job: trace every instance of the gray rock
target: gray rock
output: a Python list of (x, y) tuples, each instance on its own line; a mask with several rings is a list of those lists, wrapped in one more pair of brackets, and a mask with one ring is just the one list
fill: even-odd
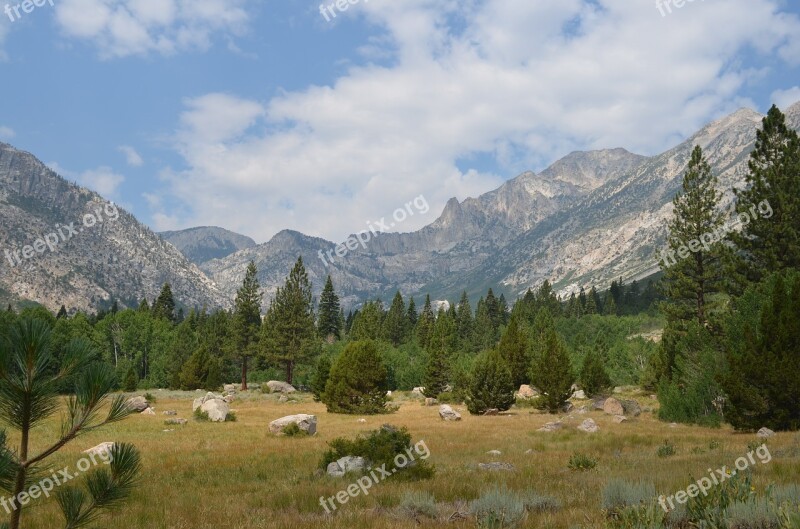
[(628, 421), (627, 417), (626, 417), (622, 415), (618, 415), (613, 418), (615, 423), (619, 423), (626, 422)]
[(285, 382), (279, 381), (270, 381), (266, 383), (272, 393), (293, 393), (297, 390), (291, 385)]
[(162, 412), (163, 415), (170, 416), (175, 416), (177, 415), (177, 411), (173, 410), (169, 410)]
[(478, 468), (482, 470), (491, 471), (514, 471), (515, 467), (510, 463), (498, 462), (493, 462), (489, 463), (482, 463), (478, 464)]
[(297, 424), (300, 430), (304, 431), (309, 435), (314, 435), (317, 430), (317, 418), (315, 415), (305, 414), (295, 414), (297, 415), (286, 416), (272, 421), (269, 425), (269, 431), (274, 434), (279, 434), (283, 432), (284, 428), (290, 424)]
[(611, 397), (606, 400), (603, 406), (603, 410), (606, 414), (613, 415), (625, 415), (625, 410), (623, 404), (615, 398)]
[(342, 477), (351, 472), (363, 472), (366, 468), (366, 462), (364, 458), (353, 456), (345, 456), (336, 461), (329, 464), (327, 468), (327, 474), (333, 477)]
[(775, 432), (766, 427), (762, 427), (757, 433), (758, 438), (766, 439), (774, 436)]
[(586, 419), (576, 428), (579, 430), (588, 433), (595, 433), (599, 431), (599, 427), (598, 426), (593, 419)]
[(585, 394), (584, 390), (577, 390), (579, 391), (575, 391), (572, 395), (571, 398), (577, 400), (586, 400), (587, 398)]
[(548, 422), (542, 427), (537, 430), (537, 431), (544, 432), (553, 432), (561, 429), (563, 425), (562, 424), (561, 422)]
[(113, 442), (104, 442), (91, 448), (83, 451), (83, 453), (90, 455), (94, 454), (95, 455), (108, 454), (116, 444)]
[(201, 405), (200, 410), (208, 415), (210, 421), (215, 422), (224, 422), (229, 414), (230, 410), (228, 403), (221, 399), (212, 399), (206, 401)]
[(461, 421), (461, 415), (450, 406), (445, 404), (440, 406), (439, 410), (439, 414), (442, 419), (446, 421)]
[(534, 398), (539, 396), (539, 393), (533, 388), (530, 385), (524, 384), (520, 386), (520, 387), (516, 395), (517, 398), (525, 400)]
[(183, 418), (170, 418), (165, 420), (165, 424), (168, 425), (186, 425), (188, 422), (188, 420)]
[(130, 398), (126, 401), (126, 406), (130, 409), (136, 412), (142, 412), (149, 408), (149, 403), (145, 397), (141, 396), (138, 396)]
[(499, 415), (499, 410), (495, 408), (490, 408), (492, 409), (488, 409), (482, 414), (485, 416), (494, 416)]
[(200, 398), (194, 399), (193, 404), (192, 410), (193, 412), (202, 407), (204, 403), (210, 400), (218, 400), (222, 401), (223, 399), (222, 395), (217, 395), (211, 392), (207, 392), (206, 395)]
[(149, 407), (140, 413), (143, 415), (156, 415), (154, 408), (150, 407)]
[(226, 393), (231, 394), (235, 394), (237, 390), (237, 385), (235, 384), (225, 384), (223, 387), (223, 391)]
[(425, 406), (434, 406), (438, 404), (438, 400), (435, 398), (431, 398), (429, 397), (425, 399)]
[(625, 415), (637, 417), (642, 413), (642, 409), (636, 400), (622, 400), (621, 403), (624, 409)]

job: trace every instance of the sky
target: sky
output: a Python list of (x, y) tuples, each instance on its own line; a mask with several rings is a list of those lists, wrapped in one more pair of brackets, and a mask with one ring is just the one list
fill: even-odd
[(774, 103), (784, 108), (800, 99), (800, 3), (795, 0), (689, 0), (681, 6), (648, 0), (357, 0), (342, 1), (255, 0), (35, 0), (37, 4), (0, 0), (0, 140), (32, 153), (62, 175), (122, 205), (155, 231), (210, 225), (221, 226), (264, 242), (285, 228), (338, 242), (421, 196), (430, 207), (426, 214), (418, 211), (392, 229), (410, 232), (434, 221), (449, 198), (465, 199), (485, 193), (526, 170), (540, 171), (572, 151), (622, 147), (649, 156), (671, 148), (710, 121), (747, 106), (763, 113)]

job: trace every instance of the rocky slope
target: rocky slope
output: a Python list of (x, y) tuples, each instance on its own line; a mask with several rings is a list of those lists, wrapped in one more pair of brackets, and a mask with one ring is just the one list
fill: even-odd
[(37, 301), (55, 311), (63, 304), (71, 308), (88, 310), (109, 303), (113, 296), (125, 305), (133, 305), (144, 297), (155, 299), (165, 281), (171, 283), (178, 301), (189, 306), (228, 306), (229, 300), (206, 276), (173, 246), (163, 240), (125, 211), (117, 208), (95, 193), (66, 181), (30, 154), (0, 142), (0, 258), (0, 289), (7, 298)]
[(236, 252), (256, 245), (255, 241), (248, 237), (219, 227), (198, 227), (177, 231), (167, 231), (158, 233), (162, 238), (173, 245), (193, 263), (199, 266), (210, 260), (223, 258)]

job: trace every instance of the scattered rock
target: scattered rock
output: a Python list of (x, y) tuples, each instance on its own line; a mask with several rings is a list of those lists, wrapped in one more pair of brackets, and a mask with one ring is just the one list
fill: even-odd
[(525, 399), (529, 399), (534, 398), (539, 396), (538, 392), (529, 385), (523, 383), (520, 387), (516, 395), (517, 398)]
[(357, 422), (362, 424), (367, 422), (366, 419), (362, 418), (360, 420), (359, 418)]
[(577, 427), (578, 430), (588, 433), (595, 433), (599, 431), (599, 427), (598, 426), (593, 419), (587, 419), (582, 422), (580, 426)]
[(490, 408), (492, 409), (488, 409), (482, 414), (485, 416), (495, 416), (499, 414), (499, 410), (495, 408)]
[(497, 456), (503, 455), (502, 454), (502, 452), (498, 450), (491, 450), (485, 453), (488, 455)]
[(223, 387), (224, 392), (227, 393), (231, 394), (235, 394), (237, 390), (237, 385), (235, 384), (225, 384)]
[(560, 410), (564, 413), (568, 413), (572, 411), (574, 407), (572, 403), (570, 402), (566, 402), (561, 406)]
[(478, 468), (482, 470), (493, 471), (514, 471), (515, 467), (509, 463), (499, 462), (494, 462), (490, 463), (482, 463), (478, 464)]
[(156, 415), (155, 410), (151, 407), (149, 407), (140, 413), (143, 415)]
[(563, 425), (562, 424), (561, 422), (548, 422), (542, 427), (538, 429), (538, 431), (543, 432), (553, 432), (561, 429)]
[(679, 424), (672, 422), (674, 423), (670, 423), (669, 427), (672, 428), (676, 428), (678, 425)]
[(571, 397), (572, 399), (581, 400), (586, 400), (587, 398), (585, 394), (584, 390), (579, 390), (575, 392), (574, 392)]
[(363, 457), (345, 456), (336, 461), (329, 464), (327, 468), (327, 474), (333, 477), (342, 477), (351, 472), (363, 472), (366, 467), (366, 462)]
[(172, 432), (175, 430), (173, 429), (163, 429), (162, 432)]
[(622, 400), (620, 402), (624, 409), (625, 414), (630, 416), (637, 417), (643, 412), (640, 406), (637, 401), (633, 400)]
[(285, 394), (283, 394), (278, 398), (278, 402), (280, 403), (284, 403), (288, 402), (289, 399), (288, 398)]
[(170, 416), (175, 416), (177, 415), (177, 411), (173, 410), (169, 410), (162, 412), (163, 415)]
[(184, 425), (188, 423), (188, 420), (183, 418), (171, 418), (165, 420), (165, 424), (168, 425)]
[(606, 400), (603, 407), (603, 411), (607, 414), (612, 415), (624, 415), (625, 411), (624, 407), (621, 402), (616, 399), (612, 397)]
[(439, 410), (439, 414), (442, 419), (446, 421), (461, 421), (461, 415), (450, 406), (445, 404), (440, 406)]
[(429, 397), (425, 399), (425, 406), (434, 406), (438, 404), (438, 400), (435, 398), (431, 398)]
[(130, 409), (136, 412), (142, 412), (149, 408), (149, 403), (145, 397), (141, 396), (137, 396), (131, 398), (126, 401), (126, 406)]
[(423, 396), (423, 393), (425, 388), (423, 387), (415, 387), (414, 389), (413, 387), (411, 394), (414, 396)]
[(193, 404), (192, 410), (193, 412), (202, 407), (204, 403), (210, 400), (218, 400), (222, 401), (223, 397), (210, 392), (209, 391), (206, 395), (200, 398), (194, 399)]
[(762, 427), (759, 431), (758, 429), (757, 435), (759, 438), (766, 439), (771, 437), (775, 435), (775, 432), (768, 428), (764, 427)]
[(627, 417), (626, 417), (622, 415), (616, 415), (613, 420), (614, 420), (615, 423), (620, 423), (628, 421)]
[(388, 396), (392, 396), (392, 391), (390, 390), (388, 391), (387, 391), (386, 395)]
[(605, 402), (608, 399), (604, 398), (598, 398), (593, 400), (592, 404), (592, 408), (595, 410), (603, 410)]
[(292, 385), (285, 382), (277, 381), (268, 381), (267, 385), (272, 393), (293, 393), (297, 391)]
[(585, 414), (589, 411), (587, 407), (588, 406), (582, 406), (576, 410), (576, 413), (581, 414)]
[(116, 444), (113, 442), (104, 442), (89, 449), (83, 451), (83, 453), (90, 455), (100, 455), (105, 453), (108, 454)]
[(282, 433), (283, 429), (290, 424), (294, 423), (303, 431), (304, 431), (309, 435), (314, 435), (317, 430), (317, 418), (315, 415), (303, 414), (298, 414), (294, 415), (288, 416), (272, 421), (269, 425), (269, 431), (274, 434)]
[(206, 401), (201, 405), (200, 410), (208, 415), (209, 420), (213, 422), (224, 422), (226, 419), (230, 410), (227, 402), (221, 399), (212, 399)]

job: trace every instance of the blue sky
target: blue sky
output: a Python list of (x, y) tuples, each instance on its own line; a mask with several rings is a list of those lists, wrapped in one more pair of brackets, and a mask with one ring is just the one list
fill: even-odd
[(651, 0), (356, 0), (327, 21), (316, 2), (293, 0), (51, 0), (16, 18), (13, 8), (22, 2), (0, 0), (0, 11), (8, 3), (11, 15), (0, 13), (0, 140), (31, 152), (62, 174), (120, 203), (156, 231), (200, 225), (219, 225), (264, 241), (285, 227), (338, 241), (423, 194), (432, 207), (429, 213), (412, 217), (396, 229), (406, 232), (433, 221), (449, 197), (476, 196), (529, 169), (538, 171), (573, 150), (623, 147), (642, 154), (656, 154), (683, 140), (707, 122), (745, 106), (765, 112), (773, 101), (785, 106), (800, 99), (800, 8), (797, 2), (774, 0), (700, 0), (660, 11)]

